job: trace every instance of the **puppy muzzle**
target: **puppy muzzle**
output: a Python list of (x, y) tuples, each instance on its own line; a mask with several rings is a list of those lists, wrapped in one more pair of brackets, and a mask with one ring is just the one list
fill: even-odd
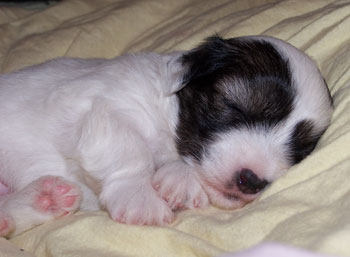
[(239, 172), (237, 172), (236, 178), (235, 178), (237, 186), (240, 191), (245, 194), (255, 194), (259, 192), (265, 188), (269, 183), (267, 180), (259, 178), (254, 172), (249, 169), (243, 169)]

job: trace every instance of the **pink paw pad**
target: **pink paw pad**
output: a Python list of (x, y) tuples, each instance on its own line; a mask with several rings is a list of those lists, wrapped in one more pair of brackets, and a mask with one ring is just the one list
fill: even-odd
[(14, 229), (14, 225), (11, 218), (0, 214), (0, 237), (5, 237)]
[(39, 193), (36, 197), (35, 203), (35, 207), (42, 212), (49, 212), (56, 216), (63, 216), (75, 211), (78, 207), (80, 199), (80, 190), (74, 185), (58, 177), (46, 177), (39, 180), (38, 183), (39, 188), (38, 189)]

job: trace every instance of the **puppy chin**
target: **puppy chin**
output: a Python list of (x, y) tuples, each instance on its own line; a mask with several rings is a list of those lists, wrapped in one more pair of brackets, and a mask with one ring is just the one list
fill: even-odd
[(260, 194), (250, 195), (245, 195), (241, 193), (236, 190), (226, 191), (220, 190), (213, 186), (206, 183), (202, 185), (204, 190), (207, 194), (210, 202), (213, 206), (223, 209), (231, 210), (234, 209), (240, 208), (247, 204), (248, 203), (254, 200)]

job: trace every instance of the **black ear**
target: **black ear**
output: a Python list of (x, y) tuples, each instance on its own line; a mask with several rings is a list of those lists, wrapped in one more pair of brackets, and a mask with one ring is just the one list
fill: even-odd
[(184, 84), (186, 84), (190, 81), (209, 75), (221, 69), (227, 63), (227, 59), (230, 55), (230, 51), (232, 48), (228, 41), (218, 36), (214, 36), (206, 39), (205, 42), (200, 45), (196, 48), (190, 51), (185, 53), (182, 58), (182, 63), (184, 67), (187, 67), (187, 71), (184, 76)]

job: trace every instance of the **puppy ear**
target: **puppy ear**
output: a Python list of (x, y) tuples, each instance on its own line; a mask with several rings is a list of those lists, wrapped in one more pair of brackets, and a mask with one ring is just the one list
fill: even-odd
[(164, 93), (165, 95), (169, 96), (176, 93), (177, 92), (182, 89), (185, 85), (183, 82), (183, 78), (185, 73), (186, 73), (187, 68), (182, 65), (182, 52), (174, 52), (165, 56), (165, 58), (167, 58), (166, 66), (167, 70), (167, 86)]
[(183, 53), (175, 52), (168, 55), (167, 69), (170, 74), (168, 76), (169, 80), (167, 95), (173, 94), (179, 91), (191, 81), (212, 73), (221, 68), (225, 65), (226, 58), (228, 55), (228, 50), (232, 48), (228, 41), (216, 35), (208, 38), (200, 45), (192, 50)]
[(220, 69), (227, 63), (227, 59), (230, 55), (228, 53), (233, 50), (228, 40), (226, 40), (217, 35), (212, 37), (207, 38), (204, 43), (203, 43), (196, 48), (183, 54), (182, 59), (182, 66), (187, 67), (187, 71), (184, 76), (184, 84), (186, 85), (191, 81), (205, 76), (213, 73)]

